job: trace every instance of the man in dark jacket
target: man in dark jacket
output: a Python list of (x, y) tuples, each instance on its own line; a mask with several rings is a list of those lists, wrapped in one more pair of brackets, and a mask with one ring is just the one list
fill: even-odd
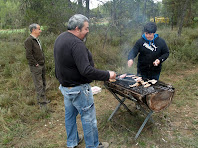
[(92, 54), (90, 52), (86, 47), (84, 41), (89, 31), (89, 22), (88, 18), (80, 14), (76, 14), (69, 19), (68, 24), (68, 31), (63, 33), (59, 35), (55, 42), (54, 48), (55, 68), (55, 72), (56, 76), (60, 83), (60, 89), (64, 97), (65, 111), (65, 124), (67, 135), (67, 147), (72, 148), (78, 145), (82, 139), (82, 135), (78, 135), (76, 120), (76, 116), (80, 113), (84, 134), (86, 148), (107, 148), (109, 144), (105, 142), (100, 143), (98, 139), (98, 133), (96, 115), (94, 102), (93, 95), (91, 89), (90, 84), (93, 80), (97, 80), (106, 81), (110, 79), (115, 79), (116, 75), (114, 71), (105, 71), (94, 68), (94, 62), (92, 58)]
[(31, 33), (29, 37), (25, 40), (24, 45), (24, 46), (26, 50), (26, 57), (28, 61), (30, 69), (36, 90), (37, 94), (37, 99), (38, 103), (41, 107), (46, 105), (46, 104), (50, 102), (50, 101), (46, 99), (45, 89), (46, 89), (45, 70), (45, 60), (43, 50), (41, 46), (41, 43), (38, 38), (41, 32), (42, 32), (39, 25), (37, 24), (31, 24), (29, 27)]
[(162, 64), (168, 57), (169, 55), (169, 50), (167, 46), (165, 41), (156, 34), (155, 33), (157, 29), (157, 27), (155, 23), (153, 22), (148, 22), (144, 27), (144, 33), (142, 36), (136, 43), (130, 52), (128, 56), (128, 67), (131, 67), (133, 64), (134, 59), (138, 54), (139, 53), (138, 59), (137, 70), (137, 74), (143, 77), (143, 79), (154, 79), (158, 80), (160, 75)]

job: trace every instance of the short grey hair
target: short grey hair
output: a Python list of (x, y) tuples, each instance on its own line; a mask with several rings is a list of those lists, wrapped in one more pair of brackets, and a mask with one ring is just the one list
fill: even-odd
[(83, 28), (84, 24), (84, 22), (89, 22), (89, 19), (85, 16), (81, 14), (76, 14), (70, 18), (68, 22), (67, 29), (70, 30), (75, 30), (76, 26), (77, 27), (81, 30)]
[(33, 29), (36, 29), (38, 27), (36, 26), (40, 26), (38, 24), (34, 23), (30, 25), (29, 28), (29, 29), (32, 34)]

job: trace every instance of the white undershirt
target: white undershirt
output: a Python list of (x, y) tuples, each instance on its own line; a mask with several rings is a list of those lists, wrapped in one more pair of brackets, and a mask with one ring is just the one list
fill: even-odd
[(34, 37), (31, 33), (30, 35), (35, 39), (36, 39), (36, 40), (39, 45), (41, 50), (42, 50), (41, 44), (39, 38)]

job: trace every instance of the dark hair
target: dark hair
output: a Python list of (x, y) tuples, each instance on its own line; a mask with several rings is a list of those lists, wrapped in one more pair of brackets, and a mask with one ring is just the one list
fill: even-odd
[(157, 31), (157, 27), (156, 23), (152, 22), (147, 23), (144, 27), (144, 32), (153, 33), (155, 33)]
[(77, 27), (81, 30), (83, 28), (84, 24), (84, 22), (89, 22), (89, 19), (85, 16), (81, 14), (76, 14), (70, 18), (68, 22), (67, 28), (69, 29), (67, 30), (75, 30), (76, 26)]

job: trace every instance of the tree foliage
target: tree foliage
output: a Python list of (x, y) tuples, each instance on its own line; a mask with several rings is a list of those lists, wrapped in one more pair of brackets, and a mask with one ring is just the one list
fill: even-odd
[(168, 17), (171, 18), (171, 22), (172, 26), (178, 26), (181, 20), (183, 14), (183, 10), (185, 12), (184, 17), (184, 26), (189, 26), (193, 25), (194, 21), (194, 19), (198, 14), (198, 8), (197, 10), (198, 5), (198, 1), (196, 0), (189, 0), (188, 2), (185, 11), (184, 8), (186, 0), (164, 0), (162, 1), (163, 5), (163, 15)]
[(25, 15), (24, 16), (25, 21), (26, 19), (25, 25), (28, 25), (34, 22), (37, 23), (44, 25), (42, 26), (47, 26), (49, 32), (62, 32), (65, 28), (65, 24), (68, 19), (74, 12), (71, 8), (68, 0), (41, 0), (43, 1), (37, 0), (20, 0), (21, 2), (21, 6)]
[(21, 16), (18, 10), (19, 6), (19, 2), (18, 1), (10, 0), (0, 0), (0, 28), (3, 29), (12, 28), (16, 28), (21, 26)]
[[(107, 2), (95, 9), (91, 10), (89, 8), (89, 0), (41, 0), (0, 0), (0, 29), (13, 28), (21, 28), (28, 25), (32, 23), (37, 23), (43, 26), (47, 26), (47, 30), (50, 32), (61, 32), (65, 29), (65, 25), (68, 20), (72, 15), (76, 13), (80, 13), (85, 15), (90, 18), (96, 18), (105, 20), (105, 19), (109, 21), (111, 25), (115, 26), (119, 30), (126, 27), (135, 27), (140, 26), (149, 21), (152, 17), (158, 16), (169, 17), (172, 27), (175, 26), (179, 27), (179, 23), (181, 22), (181, 18), (184, 6), (185, 0), (163, 0), (162, 3), (155, 3), (154, 0), (112, 0)], [(196, 20), (198, 20), (198, 0), (189, 0), (186, 9), (184, 16), (183, 25), (186, 26), (191, 26), (195, 24)]]
[[(126, 19), (128, 22), (132, 22), (137, 25), (142, 24), (150, 20), (151, 17), (157, 16), (160, 14), (159, 3), (154, 3), (154, 1), (152, 0), (114, 0), (106, 3), (100, 8), (101, 16), (102, 16), (106, 17), (111, 16), (111, 20), (115, 23), (120, 21), (121, 22), (126, 23)], [(98, 9), (97, 7), (96, 9)]]

